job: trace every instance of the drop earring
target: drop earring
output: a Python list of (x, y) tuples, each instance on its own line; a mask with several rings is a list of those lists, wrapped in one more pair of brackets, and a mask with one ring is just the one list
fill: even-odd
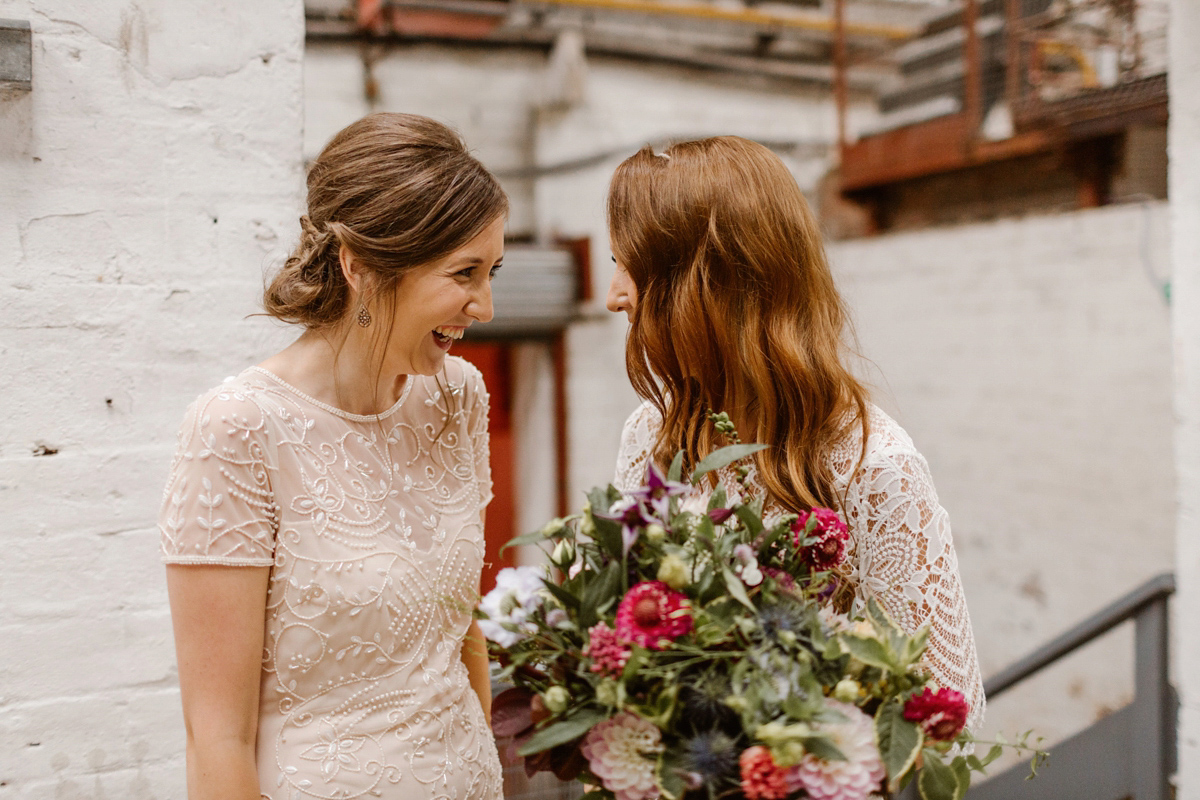
[(357, 315), (357, 321), (360, 327), (369, 327), (372, 321), (372, 318), (368, 310), (366, 309), (365, 304), (360, 304), (360, 309)]

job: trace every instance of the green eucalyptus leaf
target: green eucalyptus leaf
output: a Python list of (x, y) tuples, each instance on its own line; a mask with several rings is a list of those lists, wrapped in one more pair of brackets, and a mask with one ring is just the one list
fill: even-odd
[(554, 534), (548, 534), (542, 529), (514, 537), (502, 546), (501, 552), (510, 547), (539, 543), (551, 538)]
[(724, 579), (725, 585), (730, 595), (752, 611), (757, 611), (749, 597), (741, 580), (728, 568), (722, 567), (721, 571)]
[(585, 586), (580, 598), (579, 621), (580, 628), (586, 629), (597, 623), (602, 609), (618, 599), (621, 583), (621, 564), (615, 561), (610, 563)]
[(954, 758), (950, 763), (950, 767), (956, 775), (961, 788), (959, 796), (964, 796), (970, 785), (971, 781), (970, 769), (963, 757), (959, 756)]
[(590, 729), (608, 717), (607, 713), (585, 707), (566, 720), (554, 723), (538, 731), (517, 751), (520, 756), (532, 755), (575, 740), (587, 733)]
[(961, 784), (957, 773), (943, 762), (935, 751), (926, 748), (924, 752), (923, 765), (918, 776), (918, 789), (923, 800), (961, 800), (965, 792), (966, 787)]
[(767, 445), (759, 444), (737, 444), (723, 447), (711, 453), (701, 461), (691, 475), (691, 482), (694, 483), (703, 475), (726, 466), (754, 453), (767, 448)]
[(875, 639), (851, 635), (841, 636), (841, 643), (844, 649), (861, 662), (884, 670), (897, 671), (894, 658), (883, 643)]
[(580, 599), (570, 592), (557, 585), (553, 580), (547, 578), (543, 578), (543, 582), (547, 590), (567, 609), (579, 610), (580, 606)]
[(887, 772), (890, 785), (894, 791), (903, 775), (911, 769), (920, 751), (923, 738), (921, 731), (917, 726), (903, 717), (903, 708), (899, 702), (890, 702), (881, 706), (875, 716), (875, 730), (878, 747)]
[(735, 513), (745, 526), (747, 530), (752, 537), (757, 537), (764, 529), (760, 516), (753, 510), (749, 507), (743, 505), (736, 508)]
[(682, 466), (684, 455), (683, 450), (679, 450), (674, 457), (668, 471), (667, 480), (673, 482), (680, 482), (682, 475)]
[(805, 750), (824, 761), (847, 761), (846, 755), (826, 736), (813, 736), (802, 739)]
[(613, 558), (620, 559), (624, 553), (624, 548), (621, 523), (593, 515), (594, 529), (594, 539), (603, 551)]

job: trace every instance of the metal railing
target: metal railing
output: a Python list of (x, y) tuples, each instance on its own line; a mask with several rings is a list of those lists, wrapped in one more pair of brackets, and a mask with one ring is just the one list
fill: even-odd
[(1171, 796), (1169, 777), (1175, 770), (1176, 697), (1168, 679), (1168, 599), (1175, 590), (1174, 576), (1168, 573), (1152, 579), (986, 681), (985, 694), (990, 700), (1130, 619), (1135, 623), (1135, 692), (1133, 702), (1052, 747), (1050, 760), (1040, 769), (1036, 780), (1026, 781), (1028, 770), (1025, 766), (1014, 767), (970, 789), (969, 800), (1168, 800)]

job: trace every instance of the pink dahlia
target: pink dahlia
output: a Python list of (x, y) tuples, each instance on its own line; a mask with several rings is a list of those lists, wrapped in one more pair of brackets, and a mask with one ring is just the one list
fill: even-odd
[[(820, 570), (829, 569), (841, 563), (845, 556), (849, 533), (846, 525), (835, 511), (827, 508), (816, 507), (807, 512), (802, 512), (792, 527), (794, 544), (801, 549), (802, 558), (813, 568)], [(805, 530), (811, 517), (815, 521), (814, 527), (807, 534)], [(803, 541), (811, 537), (817, 540), (806, 546), (802, 545)]]
[(792, 777), (794, 770), (778, 766), (774, 761), (768, 748), (757, 744), (743, 751), (739, 759), (742, 791), (749, 800), (783, 800), (797, 788)]
[(600, 779), (605, 788), (613, 792), (618, 800), (658, 800), (662, 793), (655, 776), (655, 755), (663, 750), (660, 731), (654, 724), (631, 713), (623, 712), (600, 723), (591, 729), (584, 740), (581, 750), (593, 774)]
[(920, 694), (913, 695), (906, 703), (903, 714), (905, 719), (918, 723), (928, 737), (937, 741), (954, 741), (965, 726), (970, 707), (963, 694), (955, 690), (943, 688), (935, 691), (927, 687)]
[(826, 706), (846, 719), (819, 725), (818, 731), (830, 737), (833, 743), (846, 757), (846, 761), (824, 761), (809, 753), (803, 757), (797, 769), (798, 781), (812, 800), (863, 800), (878, 790), (886, 774), (877, 746), (872, 719), (855, 706), (826, 698)]
[(630, 649), (621, 643), (616, 632), (602, 621), (589, 628), (589, 642), (583, 651), (583, 655), (591, 657), (593, 663), (590, 667), (590, 671), (616, 677), (622, 672), (631, 653)]
[(632, 587), (620, 602), (616, 614), (616, 631), (620, 642), (637, 644), (648, 649), (659, 650), (669, 645), (671, 641), (690, 632), (693, 627), (690, 604), (685, 594), (673, 590), (666, 584), (660, 581), (644, 581)]

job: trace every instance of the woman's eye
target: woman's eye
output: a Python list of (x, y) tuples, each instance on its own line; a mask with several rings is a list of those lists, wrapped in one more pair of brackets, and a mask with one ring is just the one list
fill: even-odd
[(455, 277), (460, 277), (469, 279), (473, 275), (476, 268), (473, 266), (462, 269), (455, 273)]
[(494, 278), (500, 270), (502, 266), (498, 264), (490, 268), (489, 274), (489, 278)]

